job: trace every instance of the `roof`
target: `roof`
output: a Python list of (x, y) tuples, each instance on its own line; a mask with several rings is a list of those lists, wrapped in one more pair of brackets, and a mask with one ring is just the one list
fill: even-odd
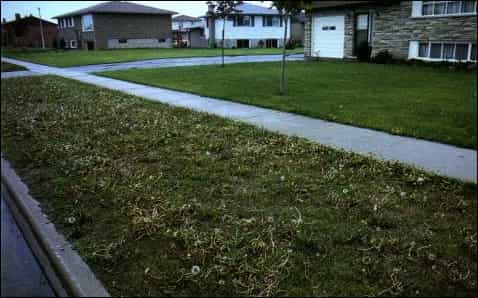
[[(232, 14), (247, 15), (278, 15), (280, 14), (277, 9), (273, 8), (270, 8), (262, 6), (255, 5), (248, 3), (244, 3), (240, 5), (235, 8), (240, 11), (234, 13)], [(209, 15), (207, 14), (203, 16), (200, 17), (206, 17)]]
[(102, 13), (125, 14), (139, 14), (162, 15), (171, 15), (178, 14), (175, 12), (156, 8), (133, 3), (124, 1), (109, 1), (111, 2), (102, 3), (82, 9), (68, 13), (56, 16), (54, 18), (58, 18), (74, 16), (95, 13)]
[(198, 18), (185, 15), (180, 15), (173, 17), (172, 21), (199, 21), (202, 19)]
[[(24, 17), (18, 20), (14, 20), (3, 23), (2, 22), (2, 26), (5, 25), (14, 25), (17, 23), (18, 23), (30, 20), (35, 20), (39, 21), (40, 19), (40, 18), (30, 15), (31, 16)], [(41, 19), (43, 24), (46, 25), (52, 25), (57, 26), (57, 24), (44, 19)]]
[(377, 1), (315, 1), (312, 5), (312, 9), (323, 9), (328, 8), (339, 7), (355, 5), (360, 4), (364, 4), (376, 2)]

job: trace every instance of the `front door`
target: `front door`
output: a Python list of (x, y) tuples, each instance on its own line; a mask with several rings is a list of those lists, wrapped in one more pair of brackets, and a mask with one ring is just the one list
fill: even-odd
[(367, 14), (358, 14), (356, 17), (355, 31), (354, 50), (354, 55), (357, 55), (360, 44), (364, 42), (368, 44), (369, 40), (369, 15)]
[(87, 41), (87, 49), (90, 50), (94, 50), (94, 42), (92, 41)]

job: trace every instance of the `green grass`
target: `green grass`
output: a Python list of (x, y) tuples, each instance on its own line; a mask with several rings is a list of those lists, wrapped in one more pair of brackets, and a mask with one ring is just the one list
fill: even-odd
[[(476, 186), (432, 175), (393, 163), (378, 162), (369, 158), (334, 150), (305, 140), (267, 132), (247, 125), (206, 114), (146, 101), (142, 99), (60, 78), (49, 76), (1, 80), (1, 150), (30, 187), (30, 193), (40, 201), (54, 223), (72, 242), (113, 296), (199, 296), (279, 295), (284, 296), (362, 296), (366, 295), (439, 296), (474, 296), (477, 289), (477, 221)], [(200, 274), (191, 273), (192, 266), (199, 266)]]
[(420, 67), (342, 62), (288, 62), (287, 67), (287, 95), (279, 96), (279, 63), (261, 63), (228, 65), (224, 68), (217, 66), (182, 67), (162, 69), (135, 69), (98, 73), (104, 76), (156, 86), (163, 87), (285, 111), (303, 114), (327, 120), (385, 131), (394, 134), (410, 136), (442, 142), (470, 148), (477, 148), (477, 116), (476, 73), (455, 72), (427, 67)]
[[(46, 51), (30, 50), (32, 51), (18, 50), (7, 50), (1, 52), (3, 56), (51, 66), (64, 67), (99, 64), (123, 62), (164, 58), (193, 57), (198, 57), (221, 56), (221, 49), (179, 49), (173, 48), (171, 49), (134, 49), (106, 50), (88, 51), (84, 50), (76, 51), (56, 51), (52, 50)], [(281, 49), (274, 49), (268, 48), (258, 49), (226, 49), (224, 54), (229, 56), (246, 55), (254, 55), (277, 54), (283, 53)], [(293, 50), (288, 50), (288, 53), (303, 53), (303, 48), (298, 48)]]
[(1, 62), (1, 72), (7, 72), (16, 71), (27, 70), (24, 67), (9, 63), (3, 62)]

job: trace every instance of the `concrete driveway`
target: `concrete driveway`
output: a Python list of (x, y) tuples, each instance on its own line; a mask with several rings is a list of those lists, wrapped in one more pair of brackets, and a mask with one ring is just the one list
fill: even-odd
[[(103, 64), (92, 65), (73, 67), (63, 68), (65, 69), (77, 72), (88, 73), (95, 72), (119, 70), (135, 68), (160, 68), (185, 66), (221, 64), (221, 57), (216, 56), (214, 57), (202, 57), (180, 58), (167, 58), (119, 63)], [(282, 55), (251, 55), (249, 56), (225, 56), (225, 64), (241, 63), (266, 62), (279, 61), (282, 59)], [(304, 59), (304, 54), (294, 54), (286, 56), (288, 61), (299, 61)]]

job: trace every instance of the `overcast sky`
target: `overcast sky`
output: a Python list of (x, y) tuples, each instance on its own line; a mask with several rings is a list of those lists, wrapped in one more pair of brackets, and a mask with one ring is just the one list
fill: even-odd
[[(32, 14), (33, 15), (38, 16), (38, 8), (41, 9), (42, 18), (55, 22), (52, 17), (100, 3), (105, 1), (5, 1), (1, 0), (1, 17), (9, 21), (14, 19), (15, 13), (19, 13), (23, 16)], [(206, 1), (130, 1), (136, 3), (174, 11), (179, 13), (197, 17), (204, 14), (207, 9)], [(270, 1), (245, 1), (253, 4), (270, 7)]]

